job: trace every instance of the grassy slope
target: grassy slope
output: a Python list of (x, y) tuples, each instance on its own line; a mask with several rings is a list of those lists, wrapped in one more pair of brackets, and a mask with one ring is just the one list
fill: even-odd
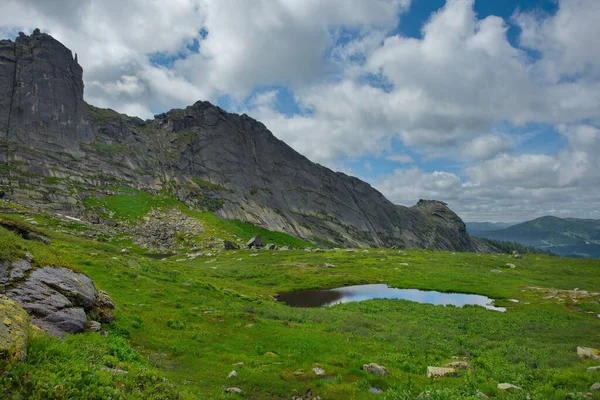
[[(30, 361), (9, 368), (8, 378), (0, 380), (0, 386), (26, 398), (28, 376), (41, 376), (34, 387), (62, 385), (59, 392), (65, 399), (77, 394), (80, 377), (69, 381), (74, 364), (85, 370), (91, 362), (97, 391), (123, 391), (128, 398), (153, 392), (153, 385), (166, 384), (152, 372), (146, 372), (148, 362), (159, 368), (186, 398), (236, 398), (223, 392), (226, 387), (242, 387), (245, 398), (290, 398), (311, 388), (313, 394), (328, 399), (409, 399), (428, 389), (434, 398), (475, 398), (476, 389), (501, 399), (525, 399), (528, 393), (537, 399), (564, 399), (567, 392), (584, 391), (600, 378), (600, 373), (587, 373), (585, 368), (599, 363), (579, 360), (575, 353), (576, 346), (600, 347), (600, 321), (595, 315), (578, 311), (527, 287), (532, 286), (599, 291), (600, 261), (527, 255), (519, 260), (498, 256), (423, 251), (371, 250), (364, 252), (327, 251), (322, 253), (261, 251), (251, 258), (252, 251), (225, 252), (186, 261), (158, 261), (141, 257), (142, 250), (134, 248), (132, 254), (120, 254), (122, 243), (100, 243), (60, 233), (47, 232), (53, 241), (51, 247), (19, 239), (0, 228), (0, 243), (17, 243), (8, 247), (15, 254), (26, 249), (51, 263), (75, 266), (93, 278), (97, 286), (109, 292), (119, 309), (109, 339), (92, 334), (79, 335), (62, 343), (42, 338), (33, 342)], [(384, 282), (393, 286), (476, 293), (499, 299), (496, 304), (510, 309), (503, 314), (476, 307), (454, 308), (385, 300), (340, 305), (327, 309), (295, 309), (272, 301), (270, 296), (282, 291)], [(426, 367), (452, 361), (452, 356), (469, 357), (475, 369), (458, 377), (429, 381), (425, 376)], [(97, 368), (121, 363), (133, 371), (128, 384)], [(388, 378), (377, 378), (359, 369), (368, 362), (383, 364), (391, 372)], [(203, 220), (215, 232), (225, 233), (232, 225), (205, 215)], [(496, 383), (509, 381), (525, 389), (514, 394), (497, 393)], [(114, 351), (110, 341), (119, 341), (118, 348), (129, 349), (119, 338), (126, 337), (142, 356), (127, 356), (128, 351)], [(577, 305), (584, 310), (600, 313), (597, 299)], [(316, 364), (327, 372), (326, 380), (309, 372)], [(373, 385), (386, 390), (384, 395), (369, 394), (367, 390)], [(502, 269), (506, 261), (517, 265), (517, 269)], [(226, 379), (232, 368), (239, 372), (236, 378)], [(336, 268), (319, 268), (326, 262), (334, 264)], [(53, 224), (52, 220), (36, 217), (42, 223)], [(491, 268), (505, 271), (501, 274), (490, 273)], [(245, 226), (242, 235), (254, 234)], [(294, 376), (296, 370), (304, 370), (304, 375)], [(510, 298), (522, 301), (517, 304), (506, 301)], [(83, 353), (82, 348), (99, 350)]]

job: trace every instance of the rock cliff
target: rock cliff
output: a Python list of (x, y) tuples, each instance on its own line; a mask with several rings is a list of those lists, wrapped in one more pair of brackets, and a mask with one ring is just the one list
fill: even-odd
[(146, 121), (88, 105), (83, 100), (82, 69), (68, 49), (50, 36), (35, 30), (31, 36), (20, 34), (16, 41), (0, 40), (0, 128), (2, 135), (0, 150), (0, 191), (10, 198), (26, 204), (80, 215), (85, 213), (83, 199), (113, 192), (115, 187), (126, 186), (151, 192), (167, 190), (192, 207), (212, 210), (221, 217), (246, 221), (273, 230), (286, 232), (305, 239), (324, 240), (346, 246), (390, 246), (476, 252), (479, 246), (467, 234), (464, 223), (443, 202), (423, 201), (410, 208), (393, 204), (366, 182), (328, 169), (312, 162), (275, 137), (263, 124), (245, 115), (231, 114), (207, 102), (200, 101), (184, 109), (175, 109)]

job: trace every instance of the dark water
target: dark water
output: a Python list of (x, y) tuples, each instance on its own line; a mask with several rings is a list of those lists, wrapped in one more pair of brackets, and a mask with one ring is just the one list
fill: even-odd
[(350, 302), (357, 302), (372, 299), (401, 299), (421, 303), (440, 305), (451, 305), (459, 307), (466, 305), (478, 305), (490, 310), (505, 312), (505, 308), (493, 306), (493, 299), (479, 295), (455, 293), (445, 293), (434, 291), (427, 291), (415, 289), (397, 289), (384, 284), (370, 284), (364, 285), (350, 286), (332, 289), (299, 291), (279, 294), (277, 301), (283, 302), (294, 307), (321, 307)]
[(147, 254), (142, 254), (142, 256), (154, 259), (162, 260), (162, 259), (170, 257), (176, 255), (175, 253), (156, 254), (154, 253), (145, 253)]

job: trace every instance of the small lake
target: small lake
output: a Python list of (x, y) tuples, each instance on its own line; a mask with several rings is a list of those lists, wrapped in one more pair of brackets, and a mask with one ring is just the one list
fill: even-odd
[(490, 310), (505, 312), (506, 308), (493, 306), (493, 299), (481, 295), (454, 293), (447, 293), (414, 289), (404, 289), (392, 288), (385, 284), (368, 284), (329, 289), (299, 291), (279, 294), (277, 300), (293, 307), (326, 307), (341, 303), (356, 302), (374, 299), (399, 299), (428, 304), (461, 307), (467, 305), (478, 305)]

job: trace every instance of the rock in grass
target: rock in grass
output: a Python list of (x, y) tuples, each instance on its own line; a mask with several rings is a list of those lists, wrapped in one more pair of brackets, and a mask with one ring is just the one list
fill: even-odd
[(480, 391), (477, 391), (477, 395), (480, 399), (484, 400), (488, 400), (489, 398), (489, 396), (488, 396), (484, 393)]
[(600, 382), (598, 382), (594, 383), (594, 384), (590, 386), (589, 390), (600, 391)]
[(427, 378), (437, 378), (447, 376), (456, 376), (457, 374), (456, 369), (454, 368), (438, 367), (428, 366), (427, 369)]
[(278, 246), (272, 243), (270, 243), (265, 246), (266, 251), (267, 250), (277, 250)]
[(27, 347), (30, 331), (28, 313), (14, 301), (3, 295), (0, 295), (0, 360), (11, 361), (22, 361), (26, 358), (27, 352)]
[(577, 347), (577, 355), (581, 358), (592, 358), (590, 359), (600, 360), (600, 351), (596, 349), (583, 347)]
[(521, 390), (521, 388), (515, 385), (508, 383), (500, 383), (497, 385), (497, 389), (506, 391), (511, 390)]
[(237, 376), (237, 374), (236, 370), (232, 370), (228, 375), (227, 377), (228, 379), (233, 378)]
[(242, 390), (240, 388), (233, 387), (225, 389), (226, 393), (242, 393)]
[(593, 372), (600, 371), (600, 366), (593, 366), (595, 367), (591, 367), (587, 368), (587, 372)]
[(249, 240), (246, 244), (249, 249), (254, 249), (261, 248), (263, 245), (262, 240), (260, 236), (256, 236)]
[(507, 263), (506, 262), (505, 267), (513, 269), (516, 268), (516, 265), (511, 263)]
[(388, 372), (386, 368), (375, 363), (371, 363), (363, 365), (362, 369), (372, 374), (375, 374), (383, 377), (388, 376)]
[(312, 372), (316, 375), (320, 376), (325, 374), (325, 370), (321, 369), (323, 368), (316, 367), (312, 369)]
[(224, 240), (223, 245), (224, 250), (237, 250), (238, 248), (238, 246), (232, 242), (227, 240)]

